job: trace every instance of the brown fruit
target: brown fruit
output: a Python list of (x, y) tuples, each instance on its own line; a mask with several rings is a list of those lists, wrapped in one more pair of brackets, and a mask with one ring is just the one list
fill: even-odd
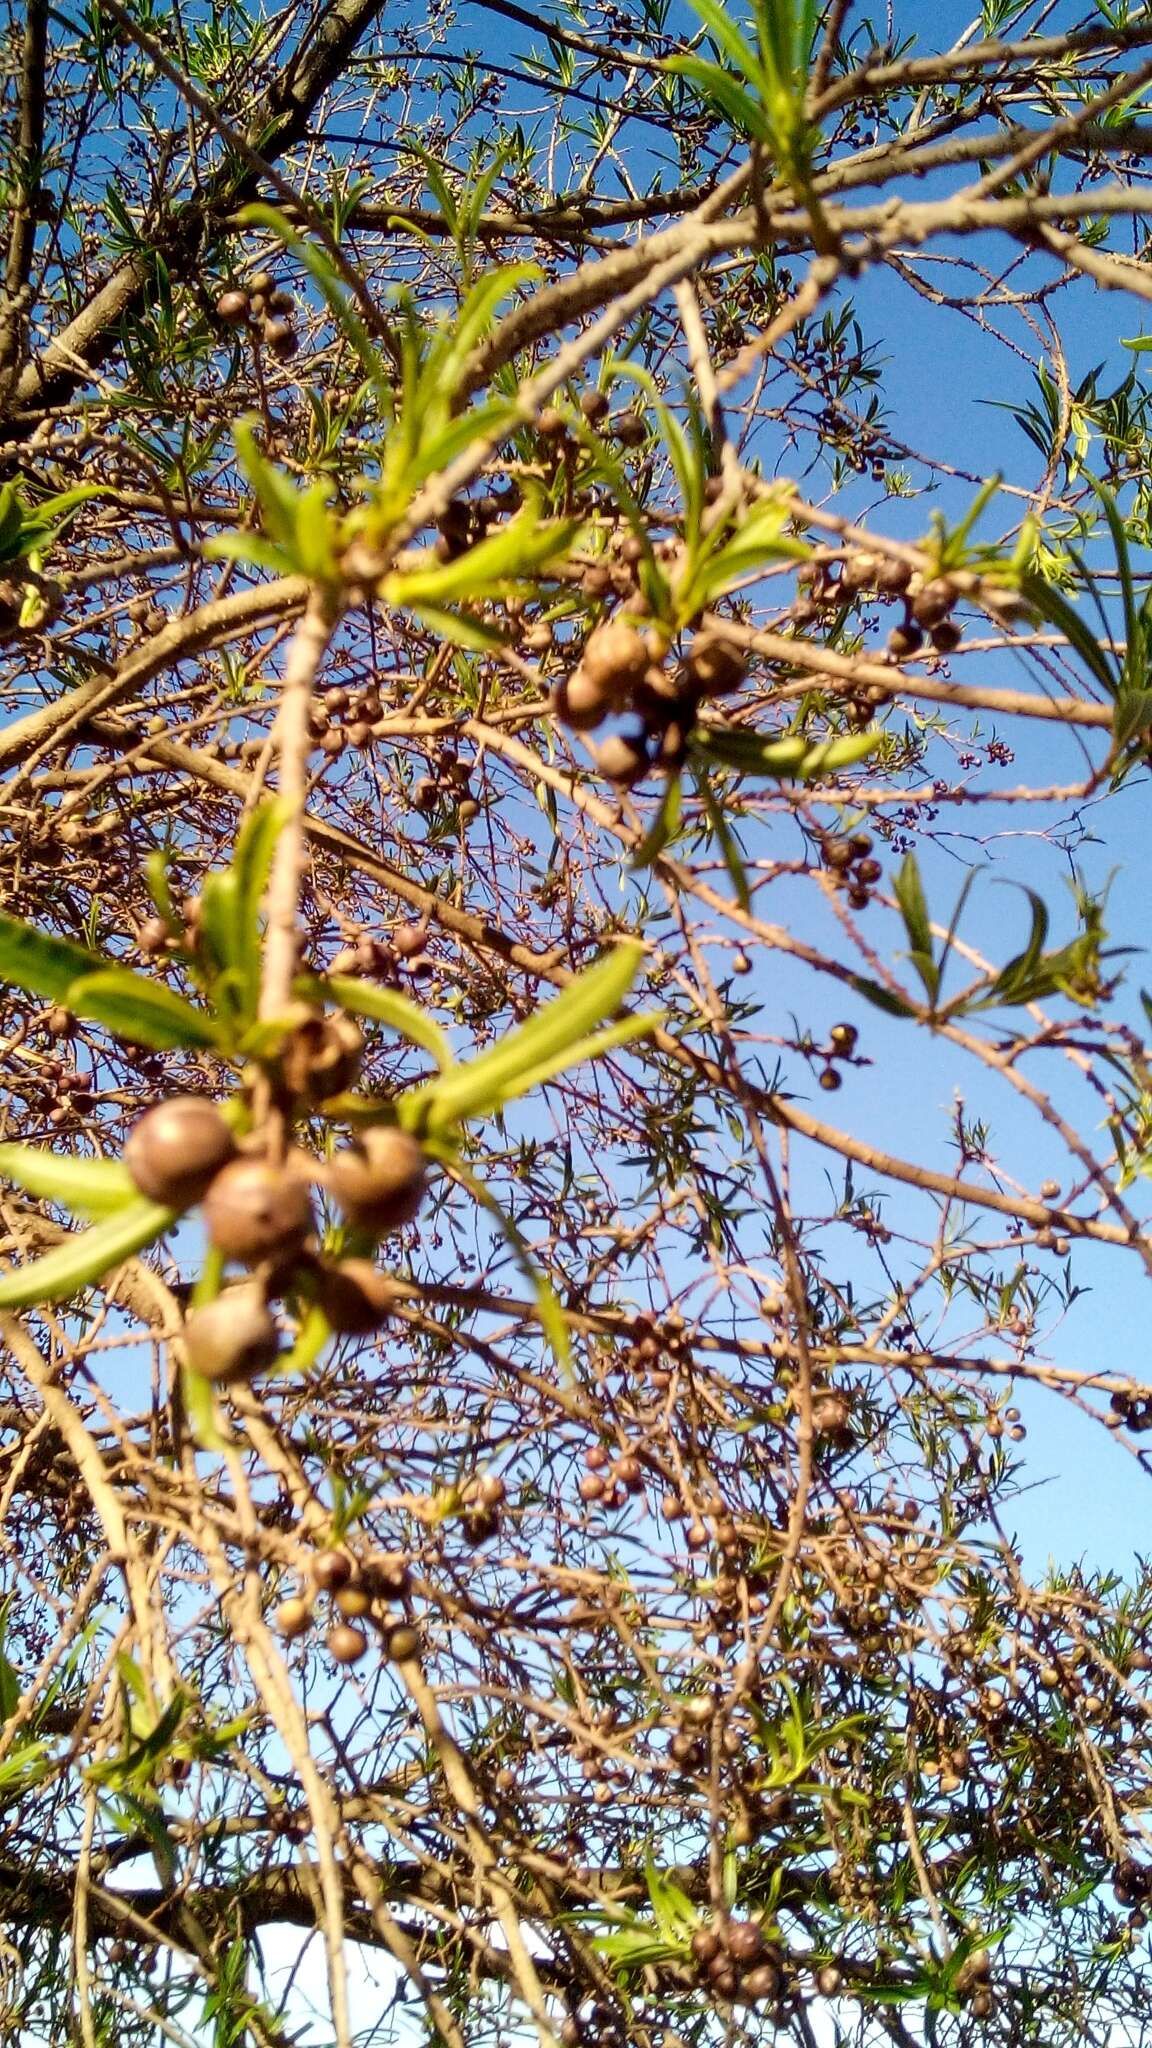
[(586, 420), (593, 424), (605, 419), (610, 409), (610, 402), (606, 394), (594, 388), (588, 388), (581, 394), (579, 402), (581, 413)]
[(302, 1245), (313, 1224), (311, 1200), (306, 1183), (289, 1171), (260, 1159), (239, 1158), (226, 1165), (214, 1178), (203, 1201), (204, 1220), (212, 1244), (227, 1257), (249, 1264)]
[(428, 927), (425, 922), (419, 923), (403, 923), (395, 927), (390, 934), (390, 942), (394, 951), (402, 958), (415, 956), (423, 950), (427, 937)]
[(945, 576), (930, 579), (911, 600), (911, 613), (917, 624), (929, 628), (936, 628), (945, 620), (956, 602), (959, 593), (951, 578)]
[(400, 1623), (389, 1630), (385, 1640), (386, 1653), (390, 1660), (399, 1663), (411, 1661), (418, 1656), (420, 1648), (420, 1634), (416, 1627), (407, 1623)]
[(370, 745), (373, 736), (371, 724), (362, 718), (348, 724), (345, 729), (345, 736), (349, 744), (358, 749), (365, 749)]
[(834, 1066), (828, 1065), (821, 1072), (819, 1078), (819, 1086), (826, 1091), (834, 1091), (839, 1089), (842, 1084), (842, 1077)]
[(815, 1977), (815, 1986), (821, 1996), (831, 1998), (838, 1994), (842, 1986), (842, 1973), (834, 1964), (826, 1964), (817, 1971)]
[(326, 1639), (326, 1646), (333, 1660), (340, 1664), (350, 1665), (363, 1658), (368, 1648), (368, 1639), (364, 1631), (348, 1623), (339, 1623), (332, 1627)]
[(581, 732), (592, 730), (604, 721), (615, 707), (613, 695), (602, 683), (592, 678), (581, 668), (577, 668), (571, 676), (559, 682), (553, 694), (552, 707), (559, 721), (571, 730)]
[(773, 1963), (763, 1963), (752, 1969), (743, 1976), (739, 1988), (739, 1996), (750, 2003), (777, 1996), (780, 1990), (781, 1978), (778, 1968)]
[(317, 1300), (334, 1332), (345, 1335), (362, 1336), (377, 1330), (385, 1323), (398, 1297), (394, 1280), (380, 1272), (369, 1260), (350, 1258), (331, 1266), (322, 1266), (316, 1276)]
[(594, 757), (599, 771), (621, 787), (630, 788), (643, 779), (650, 765), (646, 740), (643, 736), (626, 736), (617, 734), (609, 736), (594, 748)]
[(185, 1323), (181, 1339), (189, 1368), (203, 1377), (222, 1384), (246, 1382), (273, 1363), (280, 1348), (277, 1329), (260, 1286), (254, 1281), (226, 1289), (217, 1299), (193, 1311)]
[(274, 1612), (273, 1620), (277, 1631), (289, 1641), (304, 1633), (311, 1623), (312, 1607), (310, 1600), (302, 1596), (292, 1596), (281, 1602)]
[(334, 1595), (334, 1604), (344, 1617), (356, 1619), (368, 1614), (371, 1604), (370, 1595), (362, 1586), (353, 1584), (340, 1587)]
[(909, 622), (891, 629), (887, 642), (887, 651), (898, 660), (916, 653), (923, 644), (924, 636), (923, 630), (916, 624)]
[(278, 319), (265, 321), (263, 332), (265, 343), (275, 358), (280, 361), (290, 360), (298, 352), (299, 340), (297, 333), (288, 321)]
[(395, 1597), (403, 1594), (408, 1588), (411, 1576), (409, 1562), (403, 1552), (379, 1553), (369, 1561), (366, 1570), (372, 1584), (382, 1595)]
[(271, 272), (266, 269), (260, 269), (249, 279), (249, 292), (268, 297), (275, 290), (275, 280)]
[(840, 1022), (833, 1025), (829, 1032), (830, 1043), (841, 1053), (847, 1056), (854, 1052), (858, 1039), (858, 1030), (853, 1024)]
[(335, 1592), (348, 1585), (352, 1579), (354, 1570), (353, 1561), (347, 1552), (337, 1549), (318, 1551), (311, 1559), (310, 1571), (313, 1582), (320, 1591)]
[(836, 834), (823, 842), (822, 855), (824, 863), (827, 867), (836, 871), (843, 871), (851, 866), (854, 856), (851, 839)]
[(691, 1938), (690, 1945), (693, 1958), (702, 1967), (707, 1967), (721, 1955), (721, 1943), (719, 1935), (713, 1927), (701, 1926), (696, 1929)]
[(216, 1106), (205, 1098), (179, 1095), (157, 1105), (136, 1122), (127, 1140), (122, 1158), (135, 1186), (147, 1197), (170, 1208), (185, 1209), (200, 1199), (218, 1173), (234, 1157), (235, 1143), (232, 1133)]
[(539, 434), (546, 440), (558, 442), (564, 439), (567, 433), (567, 424), (563, 416), (556, 408), (547, 407), (540, 413), (537, 423)]
[(613, 416), (610, 429), (623, 447), (634, 447), (642, 445), (647, 437), (647, 431), (642, 418), (633, 412), (626, 411)]
[(643, 680), (651, 660), (646, 640), (642, 634), (622, 620), (615, 619), (596, 627), (586, 641), (581, 667), (585, 674), (618, 701), (637, 683)]
[(379, 1234), (410, 1222), (419, 1211), (426, 1185), (426, 1161), (417, 1138), (395, 1126), (380, 1126), (366, 1131), (358, 1145), (334, 1156), (327, 1181), (336, 1200), (350, 1221)]
[(241, 325), (249, 318), (250, 302), (247, 292), (237, 289), (229, 289), (220, 294), (216, 302), (216, 313), (221, 320), (230, 325)]
[(727, 644), (720, 637), (705, 633), (697, 633), (690, 644), (684, 666), (686, 679), (697, 692), (710, 696), (729, 694), (741, 688), (747, 676), (747, 658), (741, 651)]
[(276, 1062), (283, 1085), (291, 1094), (312, 1102), (321, 1102), (349, 1088), (357, 1078), (363, 1054), (363, 1034), (351, 1019), (341, 1015), (329, 1017), (304, 1010), (300, 1021), (284, 1039)]
[(169, 927), (166, 919), (158, 916), (145, 920), (137, 933), (137, 945), (141, 953), (152, 956), (165, 950), (169, 936)]
[(755, 1921), (732, 1919), (729, 1923), (727, 1933), (727, 1949), (733, 1960), (742, 1965), (755, 1963), (763, 1952), (764, 1940), (761, 1928)]

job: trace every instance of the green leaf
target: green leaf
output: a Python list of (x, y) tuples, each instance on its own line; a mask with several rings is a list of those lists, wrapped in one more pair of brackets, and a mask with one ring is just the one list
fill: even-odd
[(42, 932), (21, 921), (0, 912), (0, 982), (22, 987), (51, 1002), (63, 1004), (72, 985), (82, 977), (101, 971), (107, 963), (82, 947)]
[(623, 941), (575, 979), (564, 992), (490, 1050), (468, 1064), (457, 1064), (449, 1073), (399, 1097), (396, 1109), (406, 1128), (445, 1133), (469, 1117), (493, 1113), (522, 1093), (528, 1076), (567, 1052), (570, 1058), (589, 1032), (617, 1009), (636, 979), (644, 949), (638, 941)]
[(1152, 726), (1152, 691), (1136, 688), (1125, 690), (1117, 696), (1112, 723), (1114, 745), (1118, 752), (1126, 748), (1130, 742), (1140, 736), (1146, 736)]
[(916, 855), (909, 852), (894, 880), (893, 887), (903, 919), (910, 946), (909, 958), (916, 970), (931, 1002), (935, 1003), (939, 988), (939, 970), (935, 962), (931, 924)]
[(702, 772), (697, 775), (697, 785), (714, 834), (719, 844), (739, 904), (746, 913), (750, 911), (751, 902), (747, 879), (737, 840), (727, 822), (722, 805), (713, 791), (707, 774)]
[(56, 1154), (45, 1148), (13, 1144), (0, 1144), (0, 1176), (38, 1199), (58, 1202), (77, 1212), (95, 1216), (115, 1214), (139, 1199), (139, 1192), (120, 1160), (82, 1158), (65, 1154)]
[(905, 1018), (917, 1016), (917, 1010), (903, 998), (881, 984), (863, 976), (851, 975), (850, 984), (854, 990), (874, 1006), (894, 1016)]
[(24, 1307), (68, 1300), (90, 1283), (103, 1276), (160, 1237), (176, 1220), (176, 1213), (147, 1200), (141, 1199), (85, 1232), (71, 1238), (41, 1258), (0, 1275), (0, 1309)]
[(1020, 579), (1021, 593), (1039, 615), (1055, 625), (1110, 696), (1117, 696), (1119, 688), (1119, 679), (1106, 654), (1073, 607), (1060, 592), (1033, 572), (1025, 572)]
[(682, 777), (678, 771), (669, 775), (659, 811), (648, 833), (633, 855), (631, 865), (634, 870), (640, 870), (652, 865), (679, 829), (682, 813)]
[(126, 1042), (160, 1050), (182, 1047), (215, 1047), (219, 1038), (212, 1019), (159, 982), (150, 981), (126, 968), (107, 967), (81, 977), (70, 985), (64, 1000), (77, 1016), (100, 1023)]
[(343, 1010), (385, 1024), (429, 1053), (441, 1071), (446, 1071), (455, 1064), (447, 1035), (430, 1015), (407, 997), (393, 990), (351, 977), (338, 976), (300, 977), (294, 985), (294, 995), (307, 1002), (328, 1002)]

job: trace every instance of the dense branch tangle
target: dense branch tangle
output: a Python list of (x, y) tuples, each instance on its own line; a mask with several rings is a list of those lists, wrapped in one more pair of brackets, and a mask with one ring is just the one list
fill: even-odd
[[(1094, 898), (1147, 785), (1140, 554), (1147, 530), (1148, 408), (1134, 338), (1146, 298), (1147, 21), (988, 4), (983, 37), (939, 48), (914, 11), (880, 52), (850, 5), (810, 24), (765, 0), (759, 78), (712, 17), (600, 7), (537, 29), (518, 7), (463, 18), (366, 6), (159, 18), (119, 1), (83, 17), (33, 8), (4, 41), (3, 567), (0, 852), (4, 913), (203, 1001), (214, 941), (202, 894), (272, 795), (290, 796), (265, 904), (270, 946), (251, 987), (273, 1034), (301, 969), (379, 992), (356, 1087), (382, 1114), (427, 1077), (434, 1030), (406, 1037), (400, 995), (470, 1059), (564, 993), (620, 937), (644, 941), (629, 1010), (661, 1017), (438, 1143), (425, 1206), (380, 1242), (390, 1319), (198, 1403), (179, 1346), (204, 1251), (196, 1218), (1, 1325), (0, 1550), (8, 1605), (0, 1677), (5, 2030), (27, 2041), (287, 2040), (302, 2022), (282, 1930), (319, 1931), (333, 2041), (385, 2041), (425, 2021), (446, 2042), (701, 2043), (779, 2028), (806, 2047), (834, 2017), (856, 2040), (1144, 2038), (1149, 1585), (1130, 1559), (1043, 1574), (1014, 1538), (1026, 1423), (1061, 1402), (1067, 1429), (1143, 1465), (1141, 1355), (1076, 1305), (1081, 1284), (1144, 1285), (1152, 1096), (1143, 1013), (1124, 975), (1127, 898)], [(143, 1107), (179, 1092), (232, 1098), (277, 1166), (348, 1145), (350, 1106), (286, 1080), (271, 1039), (165, 1048), (23, 981), (6, 924), (4, 1141), (113, 1160)], [(0, 1200), (6, 1267), (58, 1250), (73, 1219), (14, 1173)], [(1004, 399), (1001, 490), (963, 526), (991, 454), (986, 399)], [(295, 1274), (273, 1300), (286, 1347), (308, 1314)], [(977, 875), (985, 862), (1043, 895), (1053, 923)], [(309, 533), (284, 491), (313, 489)], [(402, 378), (440, 347), (418, 398)]]

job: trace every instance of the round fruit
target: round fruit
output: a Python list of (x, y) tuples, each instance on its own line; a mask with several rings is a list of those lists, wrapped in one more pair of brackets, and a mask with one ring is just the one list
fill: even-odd
[(336, 1592), (349, 1584), (353, 1575), (353, 1561), (346, 1552), (334, 1549), (317, 1552), (311, 1560), (310, 1569), (312, 1580), (318, 1589), (325, 1592)]
[(577, 668), (572, 675), (558, 684), (553, 697), (553, 708), (561, 723), (574, 731), (582, 732), (591, 730), (603, 722), (615, 707), (613, 693), (599, 681), (595, 680), (581, 668)]
[(386, 1639), (386, 1653), (391, 1660), (398, 1663), (411, 1661), (418, 1655), (420, 1647), (420, 1637), (418, 1629), (411, 1624), (401, 1623), (392, 1628), (388, 1633)]
[(842, 1985), (842, 1973), (833, 1963), (822, 1966), (816, 1973), (815, 1986), (821, 1996), (831, 1998), (838, 1994)]
[(250, 1264), (301, 1245), (313, 1224), (311, 1201), (306, 1182), (265, 1160), (242, 1158), (234, 1160), (215, 1176), (204, 1199), (203, 1215), (211, 1243), (226, 1256)]
[(837, 1051), (847, 1056), (853, 1054), (858, 1040), (858, 1029), (850, 1023), (836, 1023), (831, 1027), (829, 1035), (830, 1042)]
[(842, 1077), (834, 1066), (828, 1065), (821, 1072), (819, 1078), (819, 1086), (826, 1091), (836, 1091), (842, 1084)]
[(182, 1335), (185, 1356), (190, 1369), (205, 1378), (220, 1383), (246, 1382), (273, 1363), (279, 1350), (278, 1332), (261, 1288), (256, 1282), (248, 1282), (227, 1289), (215, 1300), (193, 1311), (186, 1321)]
[(317, 1300), (333, 1330), (338, 1334), (360, 1336), (376, 1331), (385, 1323), (398, 1296), (394, 1281), (365, 1259), (346, 1259), (333, 1266), (321, 1266), (316, 1278)]
[(334, 1596), (334, 1603), (338, 1610), (347, 1618), (358, 1619), (369, 1612), (371, 1602), (369, 1594), (361, 1585), (347, 1585), (338, 1589)]
[(958, 593), (956, 586), (949, 577), (938, 577), (929, 580), (911, 601), (912, 616), (919, 625), (930, 628), (938, 626), (948, 615), (957, 599)]
[(844, 836), (837, 835), (829, 838), (823, 843), (822, 854), (824, 863), (827, 867), (836, 871), (843, 871), (849, 868), (855, 858), (851, 840)]
[(699, 1927), (693, 1933), (690, 1944), (692, 1954), (696, 1962), (703, 1967), (710, 1965), (721, 1954), (721, 1941), (716, 1931), (710, 1927)]
[(304, 1633), (310, 1625), (312, 1614), (311, 1601), (301, 1596), (293, 1596), (286, 1599), (276, 1608), (273, 1618), (277, 1631), (289, 1641)]
[(594, 756), (600, 772), (622, 787), (630, 788), (644, 778), (649, 766), (648, 748), (644, 736), (631, 737), (617, 734), (609, 736), (594, 749)]
[(727, 1934), (727, 1945), (729, 1953), (736, 1962), (742, 1965), (754, 1963), (761, 1955), (764, 1944), (763, 1933), (755, 1921), (734, 1919), (729, 1922)]
[(618, 699), (644, 678), (651, 659), (645, 638), (634, 628), (622, 620), (612, 620), (594, 629), (585, 645), (582, 663), (584, 673)]
[(122, 1158), (132, 1180), (141, 1193), (169, 1208), (185, 1209), (200, 1199), (219, 1172), (234, 1156), (235, 1144), (231, 1130), (214, 1104), (201, 1097), (179, 1095), (157, 1105), (136, 1122), (127, 1140)]
[(701, 633), (695, 635), (688, 650), (685, 665), (686, 678), (697, 691), (705, 695), (725, 695), (741, 689), (747, 674), (747, 660), (744, 654), (715, 635)]
[(275, 280), (272, 274), (266, 269), (261, 269), (253, 275), (249, 281), (249, 289), (251, 293), (267, 296), (275, 290)]
[(348, 1219), (379, 1234), (411, 1221), (419, 1211), (426, 1185), (426, 1161), (417, 1138), (395, 1126), (380, 1126), (366, 1131), (358, 1145), (337, 1154), (330, 1169), (329, 1187)]
[(363, 1630), (348, 1623), (338, 1623), (330, 1630), (326, 1640), (326, 1645), (330, 1655), (337, 1663), (349, 1665), (359, 1661), (367, 1653), (368, 1639)]
[(741, 1981), (739, 1992), (740, 1997), (750, 2003), (776, 1996), (780, 1989), (781, 1979), (779, 1970), (771, 1963), (764, 1963), (747, 1972)]
[(244, 323), (249, 316), (250, 306), (248, 294), (239, 289), (230, 289), (221, 293), (216, 302), (216, 314), (224, 323), (231, 325), (239, 325)]
[(581, 412), (585, 419), (594, 424), (604, 419), (610, 410), (610, 402), (606, 394), (597, 389), (589, 388), (581, 394), (579, 402)]

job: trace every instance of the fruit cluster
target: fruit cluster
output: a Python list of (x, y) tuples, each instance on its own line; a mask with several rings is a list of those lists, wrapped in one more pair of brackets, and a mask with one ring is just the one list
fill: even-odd
[(766, 1939), (757, 1920), (729, 1918), (722, 1923), (697, 1927), (689, 1944), (696, 1973), (717, 1998), (751, 2004), (778, 1997), (784, 1986), (784, 1954), (778, 1945)]
[(290, 292), (277, 288), (273, 275), (266, 269), (253, 274), (246, 288), (233, 287), (222, 292), (216, 302), (217, 317), (228, 326), (250, 329), (278, 361), (288, 361), (298, 352), (299, 340), (292, 318), (295, 311), (295, 300)]
[(410, 1621), (397, 1621), (390, 1608), (407, 1594), (410, 1582), (409, 1564), (403, 1554), (383, 1554), (360, 1562), (342, 1547), (318, 1550), (311, 1559), (308, 1581), (301, 1591), (285, 1598), (272, 1615), (276, 1629), (288, 1641), (306, 1634), (313, 1624), (318, 1597), (327, 1600), (333, 1613), (324, 1643), (333, 1661), (346, 1666), (360, 1661), (368, 1653), (369, 1637), (362, 1623), (368, 1619), (376, 1623), (387, 1658), (400, 1664), (419, 1656), (420, 1632)]
[(182, 1095), (159, 1104), (137, 1121), (125, 1145), (124, 1163), (138, 1190), (150, 1199), (181, 1213), (199, 1203), (210, 1244), (227, 1259), (253, 1269), (251, 1276), (193, 1312), (183, 1330), (184, 1351), (192, 1370), (217, 1381), (249, 1380), (275, 1360), (280, 1342), (269, 1302), (292, 1286), (303, 1285), (338, 1333), (364, 1335), (379, 1327), (396, 1301), (395, 1284), (365, 1259), (322, 1260), (311, 1242), (314, 1223), (310, 1184), (324, 1185), (351, 1226), (377, 1239), (415, 1219), (426, 1186), (426, 1161), (418, 1140), (395, 1126), (375, 1126), (325, 1164), (293, 1149), (283, 1160), (241, 1148), (224, 1116), (208, 1099)]
[(672, 770), (682, 763), (701, 700), (739, 690), (748, 670), (744, 656), (714, 632), (697, 631), (673, 673), (667, 670), (668, 637), (660, 626), (643, 630), (623, 617), (615, 617), (595, 627), (589, 635), (578, 667), (555, 688), (552, 707), (560, 722), (579, 733), (594, 730), (612, 716), (631, 712), (638, 722), (630, 731), (604, 739), (593, 751), (599, 770), (622, 787), (633, 787), (654, 767)]
[(835, 888), (846, 890), (848, 902), (853, 909), (861, 910), (867, 907), (873, 887), (880, 881), (883, 872), (881, 864), (872, 854), (873, 840), (868, 833), (860, 832), (852, 835), (832, 834), (825, 836), (820, 845), (822, 864), (829, 873)]

